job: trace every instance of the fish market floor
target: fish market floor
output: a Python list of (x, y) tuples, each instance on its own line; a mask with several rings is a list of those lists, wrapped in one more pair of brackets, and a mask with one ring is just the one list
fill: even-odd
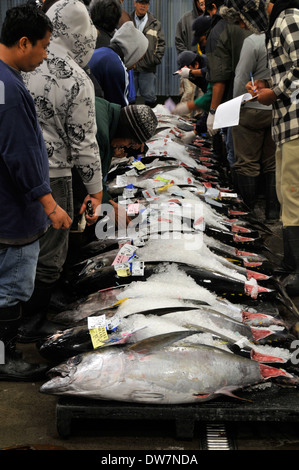
[[(121, 420), (104, 420), (74, 421), (71, 434), (67, 439), (62, 438), (57, 431), (56, 414), (57, 397), (42, 394), (38, 391), (41, 383), (22, 383), (1, 381), (0, 386), (1, 399), (0, 406), (1, 425), (0, 430), (0, 449), (6, 449), (23, 447), (30, 450), (61, 449), (68, 450), (129, 451), (133, 452), (138, 450), (167, 451), (196, 451), (203, 450), (201, 437), (203, 433), (203, 427), (205, 423), (195, 423), (194, 436), (190, 439), (182, 439), (176, 436), (174, 421), (154, 420), (139, 420), (135, 421)], [(299, 423), (274, 422), (231, 422), (226, 425), (226, 430), (237, 450), (299, 450)], [(19, 346), (27, 360), (33, 362), (39, 361), (44, 363), (44, 359), (40, 357), (34, 344)], [(270, 238), (274, 253), (281, 253), (281, 229), (279, 225), (271, 227), (276, 234)], [(295, 304), (299, 307), (299, 299), (293, 299)]]

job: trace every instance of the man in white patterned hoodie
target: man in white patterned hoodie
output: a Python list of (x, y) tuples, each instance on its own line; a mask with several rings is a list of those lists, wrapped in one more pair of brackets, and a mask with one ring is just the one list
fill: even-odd
[[(72, 167), (76, 166), (88, 193), (87, 197), (82, 202), (81, 212), (85, 212), (87, 199), (91, 200), (94, 214), (97, 206), (101, 204), (102, 196), (102, 174), (99, 147), (96, 139), (95, 90), (91, 80), (83, 69), (89, 61), (95, 48), (97, 32), (89, 16), (87, 8), (81, 0), (59, 0), (46, 12), (53, 24), (53, 32), (46, 61), (32, 73), (28, 73), (23, 79), (34, 100), (38, 117), (48, 152), (51, 190), (55, 199), (73, 219)], [(60, 277), (67, 255), (69, 238), (69, 231), (55, 231), (50, 229), (42, 240), (36, 276), (35, 290), (25, 309), (24, 315), (35, 315), (43, 306), (46, 312), (54, 285)], [(96, 223), (97, 217), (86, 215), (87, 224)]]

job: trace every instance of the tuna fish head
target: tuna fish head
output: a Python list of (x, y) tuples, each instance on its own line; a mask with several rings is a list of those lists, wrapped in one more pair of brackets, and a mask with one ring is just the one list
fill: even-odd
[(67, 393), (69, 395), (91, 396), (92, 390), (97, 390), (97, 394), (101, 388), (105, 388), (110, 386), (119, 379), (119, 373), (122, 369), (121, 364), (121, 356), (113, 349), (109, 355), (109, 359), (105, 361), (106, 353), (105, 357), (100, 350), (96, 351), (92, 351), (92, 354), (83, 354), (72, 357), (63, 363), (51, 369), (48, 373), (50, 380), (41, 386), (40, 392), (58, 395)]

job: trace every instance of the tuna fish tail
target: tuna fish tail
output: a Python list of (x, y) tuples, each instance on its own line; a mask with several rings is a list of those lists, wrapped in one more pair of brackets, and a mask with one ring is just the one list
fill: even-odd
[(299, 378), (289, 373), (283, 369), (278, 368), (259, 363), (260, 372), (263, 379), (266, 380), (275, 380), (275, 382), (277, 382), (290, 385), (297, 386), (299, 385)]
[(276, 287), (278, 291), (276, 295), (276, 299), (288, 309), (295, 317), (299, 318), (299, 313), (298, 309), (292, 300), (287, 293), (283, 285), (278, 278), (275, 281)]

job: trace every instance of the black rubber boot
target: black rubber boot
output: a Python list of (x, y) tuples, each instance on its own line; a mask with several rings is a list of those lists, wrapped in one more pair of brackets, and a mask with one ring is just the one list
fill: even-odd
[(18, 341), (21, 343), (28, 343), (35, 342), (40, 339), (54, 333), (58, 329), (57, 325), (47, 320), (47, 315), (52, 293), (54, 288), (54, 284), (49, 284), (37, 282), (32, 295), (28, 302), (24, 303), (22, 307), (23, 311), (22, 319), (18, 333)]
[(284, 228), (284, 232), (288, 246), (289, 253), (288, 254), (288, 260), (289, 264), (293, 267), (293, 272), (284, 279), (283, 283), (286, 290), (288, 294), (292, 297), (299, 296), (299, 226), (288, 226)]
[(258, 191), (258, 183), (259, 177), (253, 177), (244, 175), (236, 172), (235, 174), (237, 178), (238, 189), (241, 196), (243, 200), (245, 205), (249, 208), (250, 212), (253, 212), (255, 207)]
[(265, 223), (273, 223), (278, 221), (280, 217), (280, 204), (277, 197), (276, 188), (276, 179), (275, 172), (269, 172), (265, 174), (265, 194), (266, 208), (265, 213), (266, 219)]
[(18, 329), (21, 316), (21, 304), (15, 305), (17, 306), (2, 308), (0, 310), (0, 339), (4, 345), (4, 356), (1, 361), (0, 368), (0, 380), (5, 381), (33, 381), (44, 380), (49, 367), (47, 364), (33, 364), (25, 362), (16, 350), (16, 345)]
[(283, 258), (281, 263), (279, 267), (275, 270), (275, 274), (278, 275), (285, 275), (293, 273), (295, 270), (295, 264), (290, 248), (286, 228), (282, 228), (283, 246)]

